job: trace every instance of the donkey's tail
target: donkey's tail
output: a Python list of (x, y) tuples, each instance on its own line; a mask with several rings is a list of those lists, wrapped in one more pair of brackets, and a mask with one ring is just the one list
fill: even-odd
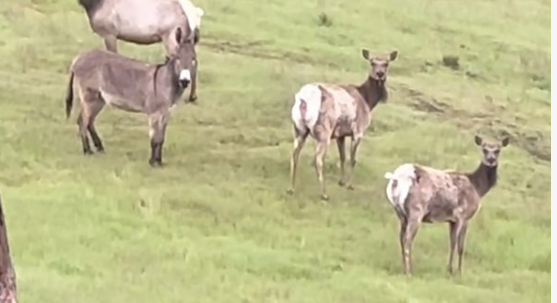
[(73, 105), (73, 87), (74, 73), (72, 70), (70, 73), (70, 77), (68, 83), (66, 93), (65, 103), (66, 107), (66, 118), (68, 119), (70, 116)]

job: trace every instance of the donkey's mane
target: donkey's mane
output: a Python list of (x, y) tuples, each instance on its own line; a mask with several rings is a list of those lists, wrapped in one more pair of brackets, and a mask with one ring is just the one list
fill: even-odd
[(97, 9), (104, 1), (105, 0), (78, 0), (78, 3), (85, 8), (85, 9), (88, 13)]

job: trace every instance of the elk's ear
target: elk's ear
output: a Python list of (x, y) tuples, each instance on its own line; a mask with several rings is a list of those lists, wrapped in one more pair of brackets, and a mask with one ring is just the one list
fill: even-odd
[(179, 26), (176, 30), (175, 34), (175, 38), (177, 43), (180, 44), (182, 40), (182, 30)]
[(475, 135), (475, 139), (474, 137), (476, 145), (481, 146), (483, 141), (482, 138), (477, 135)]
[(370, 53), (368, 49), (362, 49), (362, 56), (364, 59), (369, 61), (370, 59)]
[(509, 141), (509, 137), (505, 137), (502, 141), (502, 146), (505, 147), (508, 145), (510, 140)]
[(389, 60), (391, 61), (395, 61), (398, 55), (398, 51), (396, 50), (395, 50), (391, 52), (389, 56)]

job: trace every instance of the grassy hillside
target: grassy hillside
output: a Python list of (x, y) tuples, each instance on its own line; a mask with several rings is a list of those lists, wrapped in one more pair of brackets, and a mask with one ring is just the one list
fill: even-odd
[[(199, 107), (181, 104), (173, 113), (165, 146), (165, 169), (149, 169), (148, 126), (145, 117), (106, 108), (96, 124), (108, 152), (87, 158), (82, 155), (74, 117), (65, 121), (63, 101), (69, 63), (78, 52), (102, 45), (74, 0), (4, 0), (0, 4), (0, 181), (21, 302), (226, 302), (517, 302), (547, 302), (550, 297), (550, 151), (550, 2), (542, 0), (471, 0), (459, 2), (446, 0), (385, 1), (269, 0), (196, 0), (206, 13), (199, 55), (200, 65)], [(415, 275), (410, 280), (401, 275), (398, 239), (398, 220), (384, 197), (384, 173), (407, 160), (441, 168), (471, 170), (479, 163), (480, 155), (473, 142), (475, 132), (494, 138), (511, 135), (511, 145), (501, 153), (499, 185), (484, 198), (482, 209), (469, 228), (464, 276), (449, 278), (444, 274), (449, 245), (446, 225), (423, 226), (414, 245)], [(335, 145), (328, 150), (326, 169), (330, 203), (321, 204), (311, 160), (314, 144), (308, 144), (302, 155), (297, 194), (287, 196), (291, 132), (289, 116), (293, 92), (308, 81), (362, 82), (368, 69), (360, 57), (361, 46), (380, 54), (399, 49), (399, 59), (392, 64), (389, 81), (390, 101), (376, 108), (373, 125), (361, 145), (353, 192), (338, 187), (338, 157)], [(120, 43), (121, 53), (153, 62), (162, 61), (162, 46), (141, 47)], [(444, 54), (460, 57), (460, 69), (454, 70), (440, 64)], [(328, 14), (331, 26), (319, 26), (320, 13)]]

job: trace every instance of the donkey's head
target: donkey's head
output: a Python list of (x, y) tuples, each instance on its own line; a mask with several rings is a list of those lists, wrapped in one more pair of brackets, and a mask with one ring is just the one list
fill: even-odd
[(188, 40), (183, 33), (182, 28), (177, 28), (175, 32), (176, 48), (174, 52), (169, 59), (169, 63), (174, 67), (174, 71), (179, 81), (179, 83), (183, 88), (187, 88), (192, 79), (195, 75), (196, 71), (196, 63), (197, 65), (196, 53), (193, 41)]
[(485, 165), (490, 167), (494, 167), (498, 165), (498, 157), (501, 149), (507, 146), (509, 142), (509, 138), (505, 137), (501, 142), (486, 142), (480, 137), (477, 134), (475, 137), (475, 143), (481, 147), (482, 155), (482, 161)]
[(370, 52), (366, 49), (362, 49), (362, 55), (364, 59), (370, 63), (371, 67), (369, 77), (377, 81), (382, 82), (386, 82), (388, 67), (390, 62), (396, 60), (398, 53), (396, 50), (390, 53), (389, 57), (377, 57), (371, 56)]

